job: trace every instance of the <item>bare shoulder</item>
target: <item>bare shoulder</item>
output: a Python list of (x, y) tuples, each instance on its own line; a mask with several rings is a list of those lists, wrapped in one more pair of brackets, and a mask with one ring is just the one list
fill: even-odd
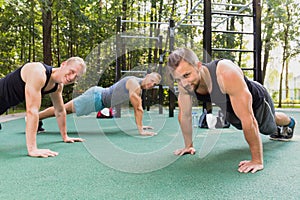
[(138, 88), (140, 88), (139, 82), (138, 82), (136, 78), (132, 77), (134, 78), (129, 78), (126, 82), (126, 88), (129, 90), (134, 90)]
[(42, 63), (38, 62), (32, 62), (24, 65), (21, 71), (21, 76), (24, 82), (26, 82), (26, 83), (35, 81), (38, 82), (44, 82), (46, 79), (45, 69)]
[(230, 94), (234, 94), (235, 92), (239, 93), (238, 92), (245, 87), (244, 76), (242, 71), (236, 64), (229, 60), (222, 60), (218, 62), (217, 75), (217, 80), (221, 90), (224, 93)]
[(230, 60), (224, 59), (219, 61), (217, 67), (217, 76), (220, 77), (226, 78), (226, 77), (230, 79), (233, 76), (243, 76), (243, 73), (239, 66), (235, 64), (235, 63)]
[(235, 63), (230, 60), (226, 59), (221, 60), (219, 61), (217, 67), (218, 65), (218, 69), (225, 71), (232, 69), (231, 70), (239, 69), (239, 68)]
[(42, 74), (45, 70), (45, 69), (42, 63), (38, 62), (29, 62), (31, 63), (26, 63), (23, 67), (21, 72), (23, 77), (23, 75), (25, 75), (33, 73), (41, 73), (42, 71)]

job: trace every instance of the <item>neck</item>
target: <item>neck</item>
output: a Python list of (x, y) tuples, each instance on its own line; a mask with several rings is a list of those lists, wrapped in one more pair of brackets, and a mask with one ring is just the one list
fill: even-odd
[(59, 73), (57, 73), (59, 69), (57, 68), (52, 68), (52, 73), (50, 79), (50, 81), (52, 81), (56, 83), (60, 83), (56, 80), (57, 78), (57, 74)]
[(208, 69), (204, 66), (200, 69), (199, 73), (200, 79), (198, 87), (196, 91), (201, 94), (206, 94), (210, 92), (211, 90), (211, 82), (210, 75)]

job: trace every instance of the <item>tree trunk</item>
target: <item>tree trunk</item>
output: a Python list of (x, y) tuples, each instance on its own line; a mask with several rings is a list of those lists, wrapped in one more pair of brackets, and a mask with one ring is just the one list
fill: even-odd
[[(284, 67), (285, 63), (285, 59), (283, 59), (281, 71), (280, 75), (280, 79), (279, 92), (279, 98), (278, 107), (281, 108), (282, 106), (282, 92), (283, 78)], [(283, 56), (285, 53), (285, 48), (284, 51)]]
[(289, 97), (289, 82), (288, 78), (289, 70), (288, 66), (290, 50), (290, 44), (289, 37), (290, 27), (291, 15), (290, 11), (289, 6), (290, 5), (286, 4), (286, 8), (287, 16), (288, 23), (286, 23), (285, 35), (285, 39), (284, 41), (285, 43), (284, 48), (286, 48), (286, 54), (285, 58), (286, 66), (285, 76), (286, 78), (285, 83), (286, 95), (286, 99), (290, 98)]
[(289, 78), (289, 60), (291, 59), (287, 58), (286, 60), (285, 75), (286, 81), (285, 79), (286, 93), (286, 97), (285, 95), (286, 99), (288, 99), (290, 98), (289, 87), (289, 80), (288, 82)]
[(271, 38), (275, 36), (273, 35), (274, 31), (274, 27), (273, 29), (274, 23), (274, 17), (272, 13), (273, 11), (271, 7), (269, 7), (267, 13), (268, 18), (268, 22), (266, 24), (266, 29), (265, 27), (266, 35), (263, 47), (264, 46), (265, 47), (264, 51), (264, 55), (262, 71), (262, 83), (264, 83), (265, 77), (266, 75), (266, 71), (268, 63), (269, 56), (272, 49)]
[(52, 18), (52, 13), (51, 9), (52, 5), (52, 2), (48, 0), (45, 0), (42, 9), (43, 33), (43, 58), (44, 56), (43, 62), (46, 64), (50, 65), (52, 64), (52, 60), (51, 41), (51, 36)]
[[(126, 47), (124, 43), (122, 42), (120, 43), (122, 44), (122, 48), (121, 63), (121, 67), (122, 65), (121, 69), (123, 70), (127, 70), (126, 61)], [(123, 15), (122, 16), (122, 20), (126, 20), (127, 18), (127, 0), (123, 0), (122, 3), (122, 11)], [(126, 30), (126, 23), (123, 23), (121, 29), (122, 32), (125, 32)], [(124, 39), (120, 38), (121, 42), (122, 40)]]

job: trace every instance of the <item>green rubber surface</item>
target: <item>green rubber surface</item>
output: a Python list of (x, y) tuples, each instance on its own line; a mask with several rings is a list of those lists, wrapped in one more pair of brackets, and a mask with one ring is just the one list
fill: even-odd
[[(114, 119), (95, 119), (95, 114), (87, 117), (77, 118), (71, 114), (66, 118), (70, 137), (81, 137), (87, 140), (82, 143), (64, 144), (59, 133), (55, 117), (44, 120), (45, 133), (37, 134), (38, 148), (48, 148), (59, 153), (58, 157), (46, 158), (32, 158), (27, 156), (24, 131), (25, 127), (24, 118), (2, 123), (2, 130), (0, 130), (0, 168), (1, 173), (0, 186), (0, 199), (111, 199), (227, 199), (300, 199), (300, 129), (296, 126), (293, 140), (289, 142), (270, 141), (267, 136), (262, 135), (264, 151), (264, 170), (254, 174), (241, 174), (237, 170), (240, 161), (250, 159), (250, 154), (248, 145), (244, 139), (242, 132), (233, 128), (225, 129), (214, 135), (209, 130), (197, 129), (194, 139), (194, 145), (197, 151), (196, 155), (186, 155), (179, 158), (172, 154), (174, 150), (183, 147), (183, 141), (178, 124), (177, 117), (171, 118), (166, 117), (163, 127), (156, 129), (158, 135), (151, 137), (139, 137), (131, 120), (125, 132), (119, 128)], [(300, 113), (296, 111), (286, 112), (300, 122)], [(211, 143), (205, 141), (209, 134), (213, 138)], [(101, 156), (105, 159), (113, 163), (102, 162)], [(117, 155), (115, 149), (119, 150), (122, 154)], [(91, 126), (96, 122), (99, 127)], [(131, 155), (125, 158), (121, 152), (125, 152), (125, 156)], [(158, 165), (163, 162), (167, 163), (162, 166)], [(109, 141), (105, 145), (102, 141)], [(204, 148), (209, 147), (209, 151)], [(119, 167), (114, 167), (115, 163)]]

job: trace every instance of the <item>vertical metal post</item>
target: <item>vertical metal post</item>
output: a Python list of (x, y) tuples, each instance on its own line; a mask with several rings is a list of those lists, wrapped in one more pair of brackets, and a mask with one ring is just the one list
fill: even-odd
[(261, 60), (261, 51), (262, 47), (261, 36), (261, 0), (253, 0), (253, 19), (254, 37), (254, 80), (258, 82), (262, 83), (262, 79)]
[[(162, 67), (164, 59), (163, 50), (162, 51), (163, 46), (162, 41), (163, 38), (160, 34), (158, 43), (159, 49), (159, 65), (158, 72), (162, 77)], [(162, 84), (159, 84), (159, 114), (163, 114), (163, 88)]]
[[(121, 35), (121, 17), (117, 17), (116, 37), (116, 61), (115, 82), (119, 81), (121, 77), (121, 68), (122, 56), (123, 58), (121, 51), (122, 43), (122, 39), (120, 33)], [(114, 116), (118, 118), (121, 117), (121, 108), (120, 106), (116, 106), (114, 109), (115, 111)]]
[[(211, 62), (212, 58), (212, 19), (211, 4), (211, 0), (204, 0), (204, 22), (203, 41), (203, 61), (204, 63), (208, 63)], [(203, 112), (205, 108), (210, 114), (212, 105), (210, 102), (203, 101)]]
[(116, 67), (115, 82), (117, 82), (121, 77), (121, 45), (122, 47), (121, 42), (122, 44), (121, 39), (121, 35), (120, 37), (121, 29), (121, 17), (117, 17), (117, 21), (116, 34)]
[(211, 4), (211, 0), (204, 0), (204, 22), (203, 41), (203, 62), (207, 63), (211, 61), (212, 53), (212, 21)]
[[(170, 87), (168, 92), (169, 94), (169, 117), (174, 117), (175, 101), (174, 87), (174, 83), (172, 80), (172, 82), (169, 87)], [(169, 42), (169, 47), (171, 53), (174, 49), (175, 35), (175, 21), (172, 19), (170, 19), (169, 22), (169, 37), (170, 41)]]

